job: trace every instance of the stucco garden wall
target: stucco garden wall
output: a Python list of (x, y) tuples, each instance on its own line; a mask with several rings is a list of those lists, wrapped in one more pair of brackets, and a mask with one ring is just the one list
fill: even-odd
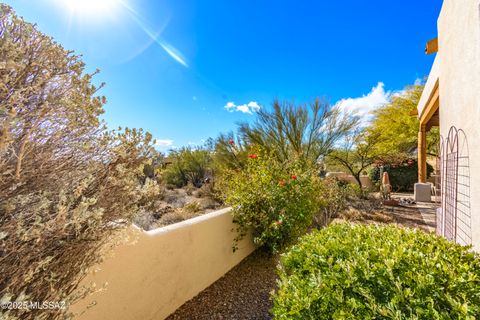
[(146, 232), (133, 226), (127, 231), (137, 238), (136, 243), (122, 245), (116, 248), (113, 256), (99, 266), (100, 271), (85, 278), (84, 285), (94, 282), (99, 286), (108, 283), (107, 290), (93, 295), (73, 306), (72, 311), (78, 313), (93, 301), (97, 301), (97, 305), (89, 309), (77, 318), (81, 320), (136, 320), (163, 319), (173, 312), (185, 302), (192, 298), (226, 273), (255, 249), (251, 237), (245, 238), (239, 245), (239, 249), (233, 254), (232, 246), (236, 233), (231, 231), (234, 227), (230, 210), (227, 208), (172, 225)]
[(440, 126), (442, 136), (446, 138), (451, 125), (463, 130), (467, 138), (469, 149), (470, 187), (470, 200), (472, 241), (476, 250), (480, 251), (480, 145), (479, 141), (480, 135), (480, 0), (445, 0), (438, 22), (439, 52), (437, 58), (439, 66)]

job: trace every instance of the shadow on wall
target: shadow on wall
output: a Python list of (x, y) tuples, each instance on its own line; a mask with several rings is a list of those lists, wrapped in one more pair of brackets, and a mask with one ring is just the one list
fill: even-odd
[(245, 237), (239, 244), (238, 250), (233, 253), (232, 246), (236, 234), (230, 207), (175, 224), (145, 232), (133, 226), (128, 231), (139, 240), (134, 244), (122, 245), (115, 249), (114, 256), (99, 266), (100, 271), (84, 279), (83, 285), (88, 285), (93, 282), (99, 286), (108, 282), (107, 290), (92, 295), (72, 306), (71, 311), (77, 314), (81, 313), (94, 300), (97, 304), (75, 319), (84, 320), (109, 320), (164, 319), (178, 308), (225, 274), (247, 256), (255, 249), (251, 236)]

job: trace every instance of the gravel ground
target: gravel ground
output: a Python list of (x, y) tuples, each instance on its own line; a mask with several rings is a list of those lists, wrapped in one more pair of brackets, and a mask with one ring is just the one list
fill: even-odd
[[(269, 311), (273, 305), (269, 294), (276, 289), (276, 266), (278, 262), (278, 256), (271, 256), (261, 250), (257, 250), (229, 272), (194, 298), (183, 305), (173, 314), (169, 316), (166, 320), (196, 319), (215, 320), (219, 319), (232, 320), (255, 320), (272, 319)], [(417, 205), (391, 207), (385, 206), (381, 208), (389, 215), (389, 221), (381, 221), (385, 223), (395, 222), (407, 227), (412, 227), (427, 230), (431, 230), (435, 223), (435, 210), (433, 204), (415, 204)], [(368, 223), (368, 219), (363, 222)], [(375, 221), (380, 218), (376, 217)]]
[(269, 312), (272, 306), (272, 302), (270, 299), (270, 292), (276, 288), (276, 274), (275, 269), (278, 261), (278, 257), (269, 255), (261, 250), (257, 250), (217, 281), (194, 298), (187, 302), (174, 313), (167, 318), (167, 320), (194, 319), (217, 320), (215, 319), (242, 320), (256, 320), (271, 319)]

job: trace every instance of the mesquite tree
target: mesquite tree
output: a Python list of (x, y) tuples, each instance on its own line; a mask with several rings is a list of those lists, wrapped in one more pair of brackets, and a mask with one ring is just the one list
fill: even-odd
[[(80, 57), (62, 47), (31, 24), (16, 16), (10, 7), (0, 4), (0, 275), (0, 297), (3, 301), (65, 301), (71, 303), (85, 292), (77, 288), (87, 269), (101, 260), (101, 253), (110, 246), (112, 237), (129, 222), (138, 211), (150, 205), (158, 190), (155, 181), (141, 179), (143, 167), (152, 152), (152, 137), (141, 130), (107, 131), (99, 117), (103, 112), (105, 98), (97, 95), (98, 88), (92, 84), (93, 74), (84, 73), (85, 66)], [(47, 319), (65, 317), (65, 310), (0, 310), (0, 318)]]
[(376, 146), (379, 141), (379, 135), (370, 133), (364, 129), (351, 131), (348, 135), (347, 134), (341, 144), (330, 152), (327, 159), (328, 164), (335, 166), (336, 165), (345, 169), (355, 178), (361, 189), (363, 186), (360, 178), (363, 171), (372, 165), (374, 161), (379, 156), (376, 152)]
[(239, 129), (241, 137), (248, 144), (259, 146), (270, 154), (274, 155), (280, 162), (293, 159), (297, 159), (311, 166), (316, 166), (320, 158), (328, 154), (329, 150), (351, 130), (357, 125), (358, 119), (340, 109), (336, 106), (331, 106), (328, 102), (317, 99), (309, 105), (299, 105), (292, 102), (282, 102), (275, 100), (270, 110), (261, 109), (257, 114), (256, 120), (253, 124), (245, 123), (241, 124)]

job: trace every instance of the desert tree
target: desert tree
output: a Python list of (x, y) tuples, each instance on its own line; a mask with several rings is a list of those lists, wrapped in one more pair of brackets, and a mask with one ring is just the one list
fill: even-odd
[(212, 164), (211, 153), (208, 149), (201, 147), (194, 148), (190, 147), (183, 147), (177, 150), (171, 150), (169, 156), (172, 162), (162, 173), (164, 180), (169, 184), (174, 185), (177, 187), (183, 187), (190, 183), (196, 187), (201, 187), (205, 179), (210, 172)]
[(249, 148), (240, 137), (232, 132), (222, 133), (213, 141), (212, 155), (214, 168), (216, 172), (220, 174), (225, 170), (235, 169), (239, 170), (245, 167), (248, 156)]
[(363, 187), (360, 177), (363, 171), (373, 164), (373, 163), (378, 157), (376, 146), (379, 141), (379, 136), (371, 133), (364, 129), (357, 129), (347, 134), (344, 138), (329, 154), (326, 162), (333, 166), (339, 166), (349, 172), (355, 179), (361, 188)]
[[(108, 131), (99, 117), (103, 112), (104, 97), (98, 95), (99, 86), (92, 85), (94, 74), (85, 73), (85, 65), (79, 56), (66, 50), (51, 38), (43, 34), (33, 25), (18, 17), (9, 6), (0, 4), (0, 274), (0, 298), (3, 303), (10, 301), (65, 301), (67, 306), (88, 292), (89, 288), (80, 288), (79, 284), (90, 267), (101, 261), (103, 252), (115, 244), (111, 242), (139, 211), (150, 206), (158, 190), (156, 183), (148, 179), (142, 184), (139, 179), (143, 174), (143, 169), (153, 153), (153, 143), (151, 135), (140, 130), (130, 129)], [(65, 318), (67, 310), (0, 310), (0, 318), (43, 319)]]
[[(367, 130), (372, 134), (378, 136), (378, 142), (376, 146), (377, 152), (382, 158), (394, 160), (403, 160), (408, 157), (415, 151), (417, 147), (419, 124), (418, 117), (411, 115), (416, 109), (424, 88), (424, 84), (415, 84), (407, 87), (403, 90), (393, 95), (388, 103), (373, 111), (373, 119)], [(439, 133), (438, 128), (432, 128), (427, 136), (427, 150), (430, 155), (436, 156), (439, 137)]]
[(271, 109), (261, 109), (256, 115), (256, 119), (253, 124), (241, 123), (239, 129), (239, 133), (243, 140), (247, 144), (259, 146), (269, 154), (273, 154), (281, 163), (290, 159), (296, 159), (309, 166), (316, 166), (321, 156), (327, 155), (334, 145), (356, 126), (358, 119), (336, 106), (332, 106), (324, 100), (317, 99), (308, 105), (297, 104), (293, 102), (274, 100)]

